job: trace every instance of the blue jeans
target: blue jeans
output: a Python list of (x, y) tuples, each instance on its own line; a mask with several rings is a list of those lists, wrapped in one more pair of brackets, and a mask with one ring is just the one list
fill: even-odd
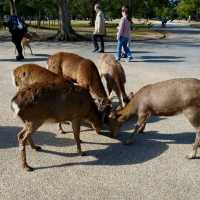
[(128, 38), (121, 36), (120, 37), (118, 40), (117, 46), (116, 57), (117, 60), (120, 60), (121, 56), (122, 46), (124, 50), (124, 51), (128, 58), (132, 58), (132, 54), (130, 50), (127, 45), (128, 43)]

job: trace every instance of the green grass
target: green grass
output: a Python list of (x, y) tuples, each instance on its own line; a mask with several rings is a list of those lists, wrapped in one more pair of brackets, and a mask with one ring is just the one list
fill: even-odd
[[(141, 24), (134, 24), (133, 38), (137, 38), (149, 36), (156, 36), (160, 35), (161, 38), (162, 36), (162, 34), (151, 30), (151, 25)], [(72, 20), (72, 26), (75, 31), (79, 34), (88, 37), (86, 36), (91, 36), (95, 28), (90, 26), (89, 21), (77, 21)], [(106, 22), (106, 36), (109, 38), (115, 39), (116, 37), (118, 23), (117, 21), (114, 21), (110, 22)], [(58, 21), (57, 21), (54, 23), (50, 23), (47, 21), (41, 23), (41, 28), (44, 29), (57, 30), (58, 28)], [(37, 26), (35, 21), (35, 25), (32, 25), (32, 27), (37, 27)], [(34, 22), (31, 23), (34, 24)]]

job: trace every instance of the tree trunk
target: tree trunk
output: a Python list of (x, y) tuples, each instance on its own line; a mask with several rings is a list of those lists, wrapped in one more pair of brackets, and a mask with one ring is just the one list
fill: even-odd
[(41, 26), (41, 14), (40, 9), (37, 16), (37, 28), (40, 28)]
[(10, 15), (17, 15), (17, 11), (16, 7), (15, 0), (11, 0), (9, 1), (10, 5)]
[(133, 5), (132, 0), (129, 0), (128, 2), (129, 12), (131, 18), (133, 15)]
[(68, 0), (58, 0), (59, 15), (60, 23), (59, 30), (57, 36), (58, 39), (61, 40), (71, 41), (72, 40), (76, 40), (76, 35), (73, 29), (72, 29), (70, 16), (69, 11)]

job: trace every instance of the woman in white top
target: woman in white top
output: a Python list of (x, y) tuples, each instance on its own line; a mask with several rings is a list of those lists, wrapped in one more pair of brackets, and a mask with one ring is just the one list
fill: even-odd
[[(95, 25), (95, 29), (93, 35), (93, 40), (94, 48), (93, 52), (97, 52), (95, 51), (102, 52), (103, 54), (104, 50), (104, 40), (103, 38), (106, 32), (105, 25), (105, 21), (103, 12), (100, 9), (100, 5), (96, 3), (94, 8), (97, 14), (96, 13)], [(101, 44), (101, 48), (99, 49), (98, 43), (97, 40), (99, 39)]]

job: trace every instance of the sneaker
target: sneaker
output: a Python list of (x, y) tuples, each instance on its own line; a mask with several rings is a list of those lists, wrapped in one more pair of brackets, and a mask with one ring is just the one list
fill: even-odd
[(123, 58), (127, 58), (127, 54), (123, 53), (122, 53), (121, 57)]
[(104, 53), (104, 50), (99, 50), (98, 53)]
[(17, 57), (16, 55), (16, 61), (20, 61), (24, 59), (24, 58), (23, 54), (22, 56), (18, 55)]
[(127, 62), (131, 62), (133, 59), (133, 57), (127, 57), (129, 58), (125, 61)]
[(100, 49), (96, 48), (98, 49), (95, 49), (91, 52), (96, 52)]

